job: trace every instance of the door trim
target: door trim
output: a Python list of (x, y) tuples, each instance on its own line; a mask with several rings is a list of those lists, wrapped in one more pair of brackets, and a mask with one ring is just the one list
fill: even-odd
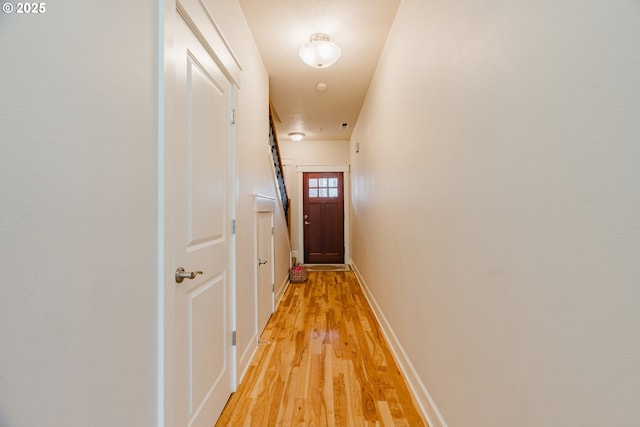
[(299, 261), (304, 263), (304, 242), (303, 205), (303, 172), (343, 172), (344, 202), (344, 260), (345, 264), (351, 264), (350, 247), (350, 206), (351, 202), (350, 195), (350, 165), (299, 165), (296, 167), (297, 177), (297, 215), (296, 220), (298, 228), (298, 257)]
[[(258, 194), (254, 194), (254, 261), (258, 258), (258, 247), (259, 243), (258, 224), (258, 213), (268, 213), (275, 214), (276, 208), (276, 198), (274, 197)], [(258, 316), (259, 312), (259, 308), (258, 287), (259, 283), (258, 274), (258, 265), (254, 262), (253, 273), (254, 273), (255, 307), (256, 320), (254, 334), (255, 332), (257, 342), (261, 333)], [(273, 231), (270, 240), (270, 250), (271, 252), (269, 269), (270, 271), (270, 281), (273, 287), (275, 283), (274, 258), (275, 254), (275, 245)], [(273, 313), (275, 302), (275, 296), (272, 289), (271, 302), (271, 309)], [(274, 225), (274, 219), (272, 216), (272, 232)]]

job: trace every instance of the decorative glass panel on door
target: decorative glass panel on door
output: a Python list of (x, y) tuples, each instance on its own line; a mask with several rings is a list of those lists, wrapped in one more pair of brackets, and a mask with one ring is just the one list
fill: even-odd
[(327, 197), (336, 198), (339, 196), (338, 191), (338, 178), (321, 178), (317, 179), (315, 178), (310, 178), (308, 182), (309, 192), (309, 197), (318, 197), (325, 198)]

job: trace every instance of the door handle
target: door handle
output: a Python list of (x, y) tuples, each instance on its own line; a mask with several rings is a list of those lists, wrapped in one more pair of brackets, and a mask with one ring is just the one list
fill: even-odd
[(265, 260), (263, 261), (259, 259), (258, 261), (260, 262), (258, 264), (259, 266), (267, 263), (268, 261), (269, 260)]
[(198, 275), (204, 274), (203, 273), (203, 271), (198, 271), (186, 272), (183, 267), (180, 267), (176, 270), (175, 275), (175, 279), (177, 283), (182, 283), (184, 279), (193, 279)]
[(304, 220), (304, 225), (309, 225), (310, 223), (311, 222), (305, 221)]

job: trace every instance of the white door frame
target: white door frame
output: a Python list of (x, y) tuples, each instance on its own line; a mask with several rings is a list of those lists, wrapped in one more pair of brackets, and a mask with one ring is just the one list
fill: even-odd
[[(276, 197), (254, 194), (254, 260), (258, 261), (258, 247), (259, 243), (258, 239), (259, 235), (258, 230), (258, 213), (270, 212), (275, 216), (276, 204)], [(258, 290), (259, 282), (257, 261), (254, 264), (254, 273), (255, 309), (256, 313), (255, 332), (258, 340), (261, 333), (258, 316), (259, 312), (258, 304), (260, 303), (258, 295)], [(271, 254), (270, 259), (270, 280), (273, 287), (275, 281), (274, 260), (275, 250), (274, 237), (272, 232), (270, 247)], [(272, 287), (271, 304), (271, 309), (274, 310), (274, 293)], [(272, 216), (272, 227), (275, 226), (273, 222), (274, 218)]]
[(343, 172), (344, 204), (344, 260), (345, 264), (351, 264), (350, 249), (350, 177), (350, 165), (299, 165), (296, 167), (297, 175), (297, 215), (296, 220), (298, 228), (298, 257), (300, 261), (304, 263), (304, 230), (303, 193), (304, 189), (303, 182), (303, 173), (308, 172)]

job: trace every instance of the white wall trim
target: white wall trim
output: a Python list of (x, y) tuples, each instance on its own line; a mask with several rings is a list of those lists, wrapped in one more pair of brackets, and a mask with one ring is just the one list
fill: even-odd
[(175, 65), (169, 53), (174, 52), (177, 29), (176, 0), (164, 0), (158, 21), (159, 36), (158, 63), (159, 68), (158, 83), (161, 87), (159, 91), (158, 107), (162, 110), (158, 112), (158, 208), (159, 275), (158, 328), (158, 427), (168, 427), (174, 424), (176, 401), (175, 360), (176, 354), (175, 345), (175, 248), (175, 179), (168, 179), (175, 176), (176, 162), (173, 152), (177, 133), (176, 96), (176, 74)]
[(205, 5), (202, 0), (176, 0), (176, 5), (178, 12), (190, 26), (197, 37), (202, 41), (214, 60), (228, 79), (239, 87), (241, 86), (241, 73), (242, 69), (236, 55), (214, 19), (212, 14)]
[(255, 332), (251, 338), (250, 337), (249, 343), (245, 349), (242, 353), (240, 357), (237, 365), (241, 371), (238, 376), (238, 384), (241, 383), (250, 365), (250, 363), (258, 349), (258, 336)]
[(359, 271), (356, 265), (352, 262), (352, 267), (362, 287), (366, 297), (382, 329), (383, 333), (389, 344), (392, 352), (400, 369), (403, 373), (421, 411), (427, 420), (430, 427), (447, 427), (446, 423), (426, 387), (411, 362), (377, 302)]
[(281, 301), (290, 283), (288, 275), (287, 275), (284, 280), (278, 291), (275, 295), (274, 312), (278, 309), (277, 308)]
[(303, 212), (303, 198), (304, 194), (303, 177), (304, 172), (343, 172), (344, 220), (344, 257), (345, 263), (351, 259), (350, 242), (350, 210), (351, 202), (350, 189), (351, 185), (350, 174), (350, 165), (298, 165), (296, 168), (298, 185), (297, 186), (297, 216), (296, 220), (298, 227), (298, 250), (295, 257), (300, 261), (304, 263), (304, 235)]
[[(258, 213), (275, 213), (277, 200), (275, 197), (259, 194), (254, 194), (254, 245), (253, 268), (253, 272), (255, 312), (254, 334), (249, 342), (257, 344), (261, 333), (258, 316), (259, 311), (258, 284), (258, 247), (259, 243), (258, 238)], [(274, 268), (275, 247), (274, 236), (272, 233), (270, 245), (271, 246), (270, 281), (273, 285), (275, 273)], [(274, 295), (272, 292), (272, 312), (275, 308)], [(275, 227), (273, 215), (271, 215), (271, 228)]]
[[(231, 313), (231, 325), (232, 331), (237, 331), (237, 256), (236, 252), (237, 248), (237, 234), (233, 232), (230, 236), (230, 272), (229, 279), (230, 281), (231, 305), (229, 309)], [(236, 165), (236, 131), (235, 122), (230, 125), (230, 158), (231, 162), (230, 179), (231, 192), (229, 209), (231, 221), (236, 221), (236, 203), (233, 196), (237, 193), (238, 185), (238, 173)], [(231, 355), (231, 377), (232, 379), (231, 390), (236, 391), (239, 383), (238, 379), (237, 346), (232, 346)], [(231, 112), (236, 108), (237, 85), (230, 81), (231, 97)]]
[(254, 212), (275, 212), (276, 197), (259, 194), (254, 194)]
[[(258, 343), (259, 335), (257, 315), (258, 309), (257, 292), (258, 276), (256, 263), (254, 261), (253, 266), (254, 302), (255, 320), (252, 335), (237, 361), (237, 385), (241, 382), (258, 347)], [(254, 213), (253, 234), (254, 235), (253, 256), (252, 260), (257, 260), (258, 247), (257, 224), (257, 214), (260, 212), (275, 212), (277, 199), (271, 196), (259, 194), (253, 194), (253, 208)]]
[[(241, 383), (259, 347), (259, 336), (257, 331), (249, 340), (249, 344), (242, 353), (238, 362), (238, 366), (241, 370), (240, 374), (238, 377), (238, 384)], [(274, 313), (277, 308), (290, 282), (287, 277), (280, 288), (280, 289), (275, 296), (274, 309)]]
[[(251, 362), (257, 351), (259, 346), (259, 337), (257, 332), (249, 339), (249, 344), (241, 354), (238, 366), (241, 370), (238, 380), (238, 384), (243, 380), (249, 367)], [(287, 275), (279, 291), (275, 294), (274, 313), (280, 303), (290, 283)]]

